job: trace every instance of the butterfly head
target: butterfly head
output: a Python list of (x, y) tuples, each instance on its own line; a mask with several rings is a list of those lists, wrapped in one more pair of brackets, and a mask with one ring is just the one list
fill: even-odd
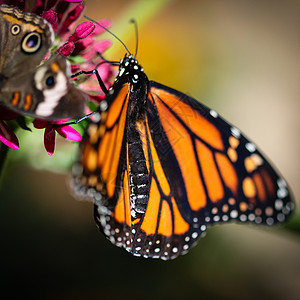
[(136, 59), (131, 55), (127, 56), (127, 53), (120, 62), (119, 67), (119, 72), (115, 79), (115, 83), (113, 85), (109, 90), (108, 95), (113, 97), (107, 101), (111, 102), (115, 97), (115, 96), (119, 91), (121, 87), (127, 84), (130, 88), (130, 92), (129, 95), (131, 100), (134, 107), (139, 107), (138, 111), (144, 111), (144, 107), (146, 103), (147, 99), (147, 95), (150, 88), (148, 77), (146, 75)]
[(134, 86), (138, 84), (138, 83), (141, 79), (141, 74), (145, 74), (143, 72), (143, 68), (139, 65), (138, 61), (131, 55), (127, 56), (127, 53), (121, 61), (119, 67), (119, 72), (116, 79), (117, 80), (124, 77), (127, 77), (132, 85)]

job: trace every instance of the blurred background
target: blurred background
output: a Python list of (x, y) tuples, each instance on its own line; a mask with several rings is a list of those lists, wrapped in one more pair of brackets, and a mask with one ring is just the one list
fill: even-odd
[[(93, 203), (77, 201), (69, 194), (66, 169), (75, 158), (76, 145), (65, 144), (62, 139), (58, 139), (57, 150), (53, 157), (49, 157), (43, 147), (42, 134), (28, 134), (21, 139), (21, 150), (9, 152), (9, 161), (1, 184), (0, 195), (0, 251), (1, 293), (21, 293), (32, 298), (47, 299), (163, 299), (217, 299), (299, 299), (300, 289), (300, 237), (294, 224), (299, 224), (299, 211), (285, 228), (268, 228), (245, 225), (227, 224), (210, 228), (206, 237), (186, 255), (167, 262), (137, 258), (114, 246), (98, 230), (93, 219)], [(245, 0), (205, 1), (188, 0), (90, 1), (86, 0), (86, 15), (94, 19), (109, 18), (113, 23), (111, 30), (120, 37), (133, 52), (135, 48), (135, 35), (133, 26), (128, 23), (129, 18), (136, 18), (139, 26), (139, 43), (138, 58), (149, 78), (175, 88), (199, 100), (214, 109), (239, 128), (262, 149), (281, 172), (293, 191), (298, 208), (300, 204), (299, 166), (300, 140), (299, 102), (300, 88), (299, 82), (300, 66), (299, 56), (300, 44), (300, 0), (277, 1), (264, 0), (258, 1)], [(105, 55), (107, 59), (119, 60), (124, 54), (124, 49), (113, 39), (114, 45)], [(109, 35), (102, 36), (111, 39)]]

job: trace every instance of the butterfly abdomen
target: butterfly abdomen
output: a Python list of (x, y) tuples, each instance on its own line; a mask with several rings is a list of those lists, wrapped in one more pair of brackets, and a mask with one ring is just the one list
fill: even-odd
[(150, 186), (148, 170), (145, 156), (143, 150), (143, 145), (138, 131), (136, 128), (132, 128), (128, 133), (128, 166), (130, 181), (130, 191), (131, 213), (134, 218), (138, 214), (145, 213), (147, 206), (149, 195)]

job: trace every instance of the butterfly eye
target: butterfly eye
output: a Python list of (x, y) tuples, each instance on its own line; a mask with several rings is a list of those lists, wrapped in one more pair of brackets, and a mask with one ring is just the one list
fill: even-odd
[(27, 34), (24, 38), (21, 45), (22, 49), (25, 53), (31, 54), (37, 52), (39, 49), (41, 45), (41, 37), (38, 33), (34, 32)]
[(14, 35), (16, 35), (20, 33), (21, 29), (19, 25), (13, 25), (11, 29), (11, 33)]
[(52, 88), (55, 84), (55, 80), (53, 76), (51, 75), (47, 77), (45, 83), (48, 88)]

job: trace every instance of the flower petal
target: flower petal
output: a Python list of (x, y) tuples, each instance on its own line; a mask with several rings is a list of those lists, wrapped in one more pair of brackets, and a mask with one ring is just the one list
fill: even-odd
[(69, 41), (64, 44), (58, 49), (58, 53), (59, 53), (63, 56), (67, 57), (70, 56), (75, 48), (75, 44), (72, 42)]
[(102, 41), (95, 42), (93, 46), (93, 49), (97, 52), (101, 53), (108, 49), (112, 44), (113, 43), (109, 40), (100, 40)]
[(52, 25), (54, 31), (56, 31), (58, 27), (58, 17), (56, 12), (52, 9), (51, 9), (47, 11), (46, 11), (41, 14), (42, 17)]
[(82, 137), (79, 132), (75, 130), (75, 129), (68, 125), (66, 126), (64, 126), (56, 128), (56, 131), (63, 137), (69, 140), (76, 141), (81, 141), (82, 139)]
[(41, 129), (46, 128), (49, 124), (49, 122), (45, 120), (37, 119), (36, 118), (33, 122), (34, 127), (38, 129)]
[(80, 64), (71, 64), (70, 69), (71, 67), (71, 74), (73, 74), (78, 72), (82, 69), (81, 68)]
[(48, 127), (45, 129), (44, 138), (44, 145), (46, 150), (50, 156), (53, 155), (55, 147), (55, 131), (53, 127)]
[(67, 11), (68, 15), (64, 17), (64, 21), (62, 25), (61, 23), (60, 29), (58, 33), (59, 36), (63, 36), (66, 32), (70, 32), (69, 31), (73, 25), (75, 23), (82, 13), (84, 9), (84, 5), (82, 4), (77, 4), (77, 5), (73, 7), (68, 12)]
[[(110, 20), (104, 19), (102, 19), (96, 22), (98, 23), (104, 27), (106, 28), (110, 27), (112, 22)], [(105, 30), (102, 27), (98, 26), (97, 25), (95, 29), (92, 34), (93, 35), (97, 35), (103, 32)]]
[(0, 121), (0, 141), (4, 143), (7, 146), (13, 149), (19, 149), (19, 143), (17, 138), (13, 131), (7, 126), (4, 122)]
[(82, 39), (85, 38), (94, 31), (95, 27), (95, 24), (91, 22), (84, 22), (80, 24), (76, 27), (74, 34), (75, 33), (78, 39)]

